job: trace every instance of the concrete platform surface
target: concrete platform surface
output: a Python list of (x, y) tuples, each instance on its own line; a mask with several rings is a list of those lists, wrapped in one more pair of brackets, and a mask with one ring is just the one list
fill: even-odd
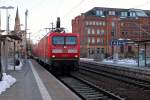
[(27, 60), (25, 64), (23, 65), (22, 70), (12, 71), (7, 71), (7, 73), (16, 78), (17, 82), (10, 88), (5, 91), (5, 92), (0, 95), (0, 100), (79, 100), (81, 99), (77, 96), (66, 87), (52, 75), (43, 68), (36, 62), (35, 61), (30, 59), (31, 60)]

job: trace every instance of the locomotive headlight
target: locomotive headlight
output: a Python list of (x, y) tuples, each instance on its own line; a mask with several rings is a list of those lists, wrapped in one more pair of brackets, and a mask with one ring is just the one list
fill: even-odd
[(55, 55), (52, 55), (52, 58), (55, 58)]
[(68, 49), (68, 53), (77, 53), (77, 49)]
[(54, 49), (53, 48), (52, 53), (62, 53), (62, 49)]
[(75, 55), (75, 58), (79, 57), (77, 56), (79, 55)]

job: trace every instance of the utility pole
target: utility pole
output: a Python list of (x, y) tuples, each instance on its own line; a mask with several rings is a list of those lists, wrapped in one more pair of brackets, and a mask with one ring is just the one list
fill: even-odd
[(25, 13), (25, 36), (24, 41), (25, 43), (24, 42), (25, 55), (25, 59), (27, 59), (27, 22), (28, 10), (26, 10)]

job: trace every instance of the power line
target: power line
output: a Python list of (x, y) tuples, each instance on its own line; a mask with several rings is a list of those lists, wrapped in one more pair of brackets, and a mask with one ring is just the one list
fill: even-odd
[(78, 4), (71, 8), (71, 10), (66, 13), (62, 18), (66, 18), (64, 17), (67, 16), (75, 10), (73, 9), (75, 9), (81, 5), (85, 0), (81, 0)]

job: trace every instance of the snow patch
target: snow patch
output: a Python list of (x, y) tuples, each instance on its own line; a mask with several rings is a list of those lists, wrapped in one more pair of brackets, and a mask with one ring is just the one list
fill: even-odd
[[(137, 61), (133, 59), (120, 59), (122, 60), (117, 60), (117, 63), (116, 64), (131, 65), (137, 65)], [(105, 59), (101, 62), (108, 63), (114, 63), (113, 59), (111, 60), (107, 60)]]
[(0, 81), (0, 94), (2, 94), (2, 92), (6, 91), (7, 88), (11, 88), (9, 87), (12, 86), (16, 81), (17, 80), (13, 77), (9, 75), (6, 75), (6, 73), (3, 73), (2, 81)]
[(20, 60), (18, 61), (20, 62), (18, 66), (10, 65), (8, 65), (8, 70), (14, 70), (14, 66), (15, 68), (15, 70), (21, 70), (23, 65), (22, 61), (23, 62), (24, 61)]
[[(137, 65), (137, 61), (133, 59), (119, 59), (121, 60), (117, 60), (117, 62), (115, 64), (130, 65)], [(114, 61), (113, 59), (103, 59), (105, 60), (101, 61), (101, 63), (114, 64)], [(80, 58), (80, 60), (93, 62), (97, 62), (99, 61), (94, 61), (94, 59), (84, 58)]]

